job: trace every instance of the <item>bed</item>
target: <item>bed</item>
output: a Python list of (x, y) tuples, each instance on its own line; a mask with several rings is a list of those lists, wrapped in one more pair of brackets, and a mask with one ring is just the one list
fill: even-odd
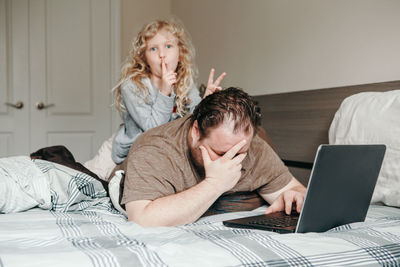
[[(114, 207), (111, 200), (99, 181), (89, 175), (56, 163), (36, 159), (30, 162), (33, 171), (38, 167), (43, 174), (40, 181), (56, 186), (60, 190), (51, 190), (39, 199), (51, 199), (51, 204), (45, 201), (28, 203), (21, 199), (15, 201), (26, 206), (25, 211), (0, 214), (0, 266), (188, 266), (375, 266), (400, 266), (400, 205), (379, 199), (370, 206), (365, 222), (359, 222), (341, 226), (322, 233), (290, 234), (279, 234), (260, 230), (238, 229), (223, 226), (222, 220), (262, 214), (266, 206), (249, 211), (241, 211), (205, 216), (194, 223), (175, 227), (161, 227), (145, 228), (127, 221), (125, 216)], [(349, 96), (368, 91), (382, 92), (400, 89), (400, 81), (260, 96), (255, 97), (263, 115), (262, 124), (274, 148), (298, 179), (306, 184), (317, 146), (322, 143), (337, 142), (346, 142), (332, 134), (332, 123), (338, 116), (342, 101)], [(34, 183), (27, 181), (26, 187), (39, 185), (37, 178)], [(16, 172), (29, 172), (29, 168), (17, 168)], [(390, 125), (396, 135), (400, 127)], [(392, 166), (388, 165), (392, 173), (399, 170)], [(0, 161), (0, 167), (5, 167), (6, 161)], [(18, 164), (27, 158), (18, 158)], [(400, 171), (396, 175), (400, 180)]]

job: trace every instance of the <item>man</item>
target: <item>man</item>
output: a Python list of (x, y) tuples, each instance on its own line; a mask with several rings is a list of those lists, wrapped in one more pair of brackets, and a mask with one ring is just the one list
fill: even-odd
[(222, 194), (257, 190), (261, 197), (271, 204), (266, 213), (284, 210), (289, 215), (294, 203), (299, 213), (304, 199), (305, 189), (290, 173), (268, 144), (254, 133), (260, 119), (254, 103), (248, 94), (237, 88), (229, 88), (208, 96), (197, 106), (192, 115), (174, 121), (152, 129), (142, 134), (132, 146), (127, 158), (122, 166), (125, 170), (124, 190), (122, 200), (128, 215), (128, 219), (144, 226), (170, 226), (195, 222)]

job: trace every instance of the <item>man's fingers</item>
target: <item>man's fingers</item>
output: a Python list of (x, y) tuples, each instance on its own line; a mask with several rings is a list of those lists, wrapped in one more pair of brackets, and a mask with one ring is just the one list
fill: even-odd
[(246, 157), (247, 153), (242, 153), (238, 155), (231, 160), (236, 164), (237, 164), (241, 163), (244, 159)]
[(269, 214), (270, 213), (280, 211), (284, 211), (287, 215), (291, 214), (293, 205), (295, 204), (296, 206), (296, 210), (299, 214), (301, 211), (301, 209), (304, 201), (304, 197), (299, 192), (295, 193), (281, 194), (271, 205), (265, 212), (265, 214)]
[(282, 203), (280, 199), (275, 200), (269, 207), (268, 207), (264, 213), (267, 214), (268, 214), (278, 211), (282, 210), (283, 206), (282, 208)]
[(295, 196), (296, 202), (296, 210), (299, 214), (300, 213), (303, 205), (304, 199), (300, 194), (296, 194)]
[(235, 145), (229, 150), (224, 154), (223, 158), (228, 159), (232, 159), (238, 152), (246, 143), (246, 139), (245, 141), (244, 139)]
[(217, 79), (214, 84), (217, 88), (219, 85), (226, 75), (225, 71), (224, 73), (221, 74)]
[(213, 67), (210, 71), (208, 82), (208, 86), (211, 85), (212, 85), (214, 77), (214, 73), (215, 71)]
[(200, 146), (201, 151), (202, 155), (203, 161), (204, 166), (208, 165), (211, 161), (210, 157), (209, 156), (208, 151), (202, 146)]
[(292, 210), (293, 201), (294, 199), (292, 198), (288, 198), (284, 200), (285, 206), (285, 213), (288, 215), (290, 215)]

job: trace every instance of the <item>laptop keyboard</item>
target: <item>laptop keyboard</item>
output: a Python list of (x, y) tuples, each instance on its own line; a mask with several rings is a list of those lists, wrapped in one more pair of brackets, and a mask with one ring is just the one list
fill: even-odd
[(250, 224), (255, 225), (260, 225), (276, 227), (284, 227), (295, 226), (297, 225), (298, 217), (299, 216), (282, 215), (281, 217), (267, 218), (261, 218), (251, 221), (247, 222)]

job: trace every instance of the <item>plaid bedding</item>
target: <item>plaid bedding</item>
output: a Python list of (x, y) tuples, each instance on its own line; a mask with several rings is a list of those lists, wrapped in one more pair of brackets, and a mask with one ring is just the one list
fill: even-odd
[(290, 234), (282, 235), (266, 231), (228, 228), (222, 225), (221, 220), (263, 213), (261, 208), (251, 212), (239, 212), (205, 217), (195, 223), (176, 227), (165, 227), (145, 228), (127, 221), (124, 216), (109, 211), (106, 202), (83, 211), (59, 212), (37, 209), (30, 210), (26, 212), (0, 215), (0, 266), (174, 266), (400, 266), (400, 209), (383, 206), (371, 206), (366, 222), (352, 224), (336, 228), (324, 233)]
[[(268, 231), (228, 228), (222, 225), (222, 220), (261, 214), (265, 206), (250, 212), (236, 212), (204, 217), (194, 223), (176, 227), (163, 227), (145, 228), (131, 222), (127, 222), (125, 217), (113, 208), (109, 199), (95, 189), (96, 185), (91, 183), (91, 178), (73, 175), (59, 186), (66, 188), (65, 193), (53, 192), (52, 197), (59, 200), (52, 210), (32, 209), (25, 212), (5, 214), (0, 215), (0, 267), (21, 266), (198, 266), (400, 266), (400, 209), (386, 206), (371, 205), (365, 222), (341, 226), (324, 233), (290, 234), (282, 235)], [(38, 166), (46, 173), (48, 166), (44, 163)]]
[(108, 198), (107, 193), (101, 183), (92, 177), (84, 173), (62, 165), (44, 160), (37, 159), (32, 161), (41, 171), (49, 182), (51, 199), (51, 210), (62, 212), (71, 211), (86, 210), (92, 206), (105, 205), (109, 212), (116, 212), (113, 208)]

